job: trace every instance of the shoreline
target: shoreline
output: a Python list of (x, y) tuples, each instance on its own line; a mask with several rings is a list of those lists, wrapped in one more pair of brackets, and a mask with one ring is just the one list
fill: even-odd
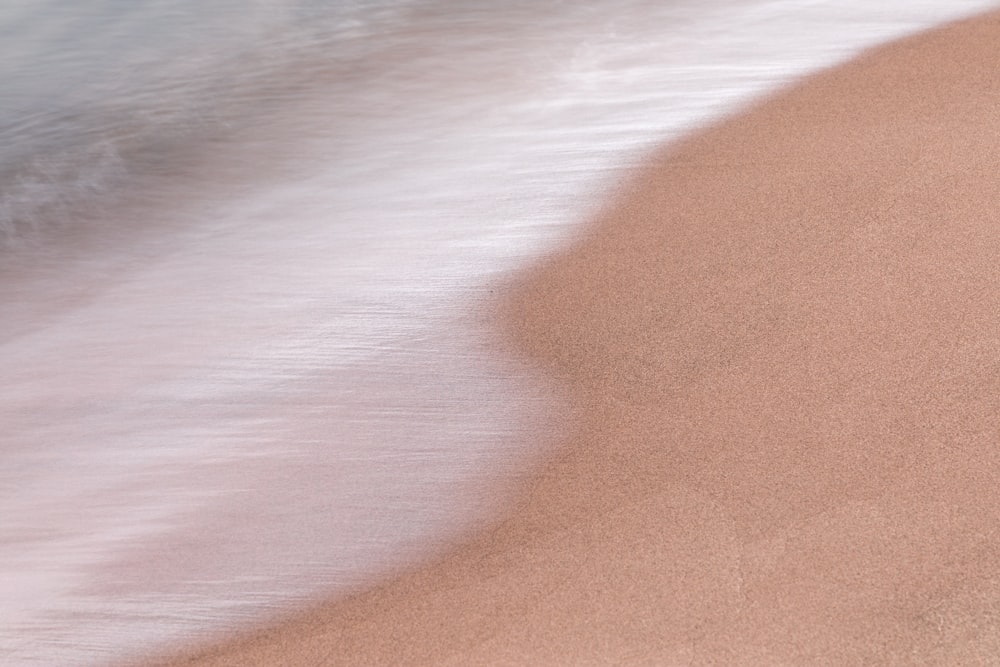
[(1000, 154), (982, 138), (1000, 130), (988, 100), (1000, 93), (994, 74), (1000, 15), (994, 13), (894, 43), (806, 80), (736, 116), (671, 146), (631, 180), (575, 244), (524, 273), (505, 302), (505, 328), (528, 357), (570, 382), (577, 411), (588, 416), (529, 484), (509, 518), (444, 558), (362, 593), (197, 654), (143, 665), (483, 664), (648, 661), (672, 664), (796, 664), (823, 659), (841, 662), (975, 664), (997, 654), (997, 540), (990, 518), (1000, 512), (992, 481), (1000, 473), (996, 333), (1000, 328), (1000, 279), (993, 207), (1000, 189), (991, 179)]
[(982, 5), (981, 0), (923, 1), (893, 8), (812, 3), (798, 8), (755, 0), (667, 5), (637, 1), (549, 9), (541, 20), (532, 6), (421, 14), (429, 30), (392, 29), (359, 72), (308, 56), (295, 66), (258, 70), (262, 105), (253, 104), (255, 85), (239, 86), (240, 120), (221, 137), (205, 129), (206, 142), (171, 146), (130, 175), (136, 186), (75, 215), (74, 232), (55, 245), (42, 244), (0, 257), (0, 363), (7, 381), (0, 396), (6, 470), (0, 569), (8, 576), (0, 589), (0, 654), (18, 665), (103, 665), (141, 649), (178, 648), (262, 623), (335, 594), (355, 593), (446, 554), (509, 502), (509, 487), (531, 487), (523, 472), (551, 449), (533, 435), (562, 398), (562, 388), (521, 359), (482, 316), (511, 271), (571, 239), (582, 240), (624, 171), (636, 169), (658, 140), (705, 124), (803, 71), (839, 60), (862, 46)]

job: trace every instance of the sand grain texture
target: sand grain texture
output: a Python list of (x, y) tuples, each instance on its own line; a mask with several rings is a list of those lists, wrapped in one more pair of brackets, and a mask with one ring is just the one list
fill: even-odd
[(505, 664), (814, 665), (997, 664), (1000, 654), (1000, 193), (1000, 15), (992, 14), (895, 44), (817, 76), (733, 119), (668, 148), (629, 182), (574, 246), (520, 277), (503, 306), (504, 325), (520, 350), (567, 383), (583, 416), (559, 452), (534, 478), (507, 519), (441, 560), (369, 591), (170, 665)]

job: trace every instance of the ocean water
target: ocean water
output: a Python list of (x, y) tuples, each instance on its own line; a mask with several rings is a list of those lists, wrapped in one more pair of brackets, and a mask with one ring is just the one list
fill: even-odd
[(559, 389), (507, 354), (488, 324), (490, 298), (506, 276), (578, 234), (591, 213), (651, 148), (725, 115), (805, 73), (842, 61), (866, 47), (995, 5), (984, 1), (685, 0), (564, 3), (404, 0), (326, 2), (303, 0), (12, 0), (0, 10), (0, 665), (99, 665), (232, 629), (312, 599), (355, 590), (402, 565), (429, 558), (493, 513), (546, 449), (559, 414)]

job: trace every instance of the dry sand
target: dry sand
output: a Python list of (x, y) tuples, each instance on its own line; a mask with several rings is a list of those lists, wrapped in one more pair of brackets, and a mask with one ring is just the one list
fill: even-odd
[(520, 278), (503, 307), (503, 322), (519, 350), (568, 383), (582, 416), (558, 453), (534, 478), (507, 519), (434, 564), (406, 573), (374, 590), (167, 665), (552, 664), (775, 665), (996, 664), (1000, 657), (1000, 161), (1000, 15), (993, 14), (880, 49), (846, 66), (817, 76), (748, 112), (668, 149), (628, 183), (577, 245)]

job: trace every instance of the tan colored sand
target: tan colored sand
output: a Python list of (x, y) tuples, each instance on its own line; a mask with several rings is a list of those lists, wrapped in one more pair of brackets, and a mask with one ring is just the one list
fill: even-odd
[(521, 350), (569, 383), (585, 416), (506, 521), (439, 561), (373, 590), (171, 665), (564, 664), (756, 665), (997, 664), (1000, 658), (1000, 15), (991, 15), (887, 48), (811, 80), (760, 107), (667, 150), (627, 186), (582, 242), (529, 274), (510, 293), (503, 320)]

